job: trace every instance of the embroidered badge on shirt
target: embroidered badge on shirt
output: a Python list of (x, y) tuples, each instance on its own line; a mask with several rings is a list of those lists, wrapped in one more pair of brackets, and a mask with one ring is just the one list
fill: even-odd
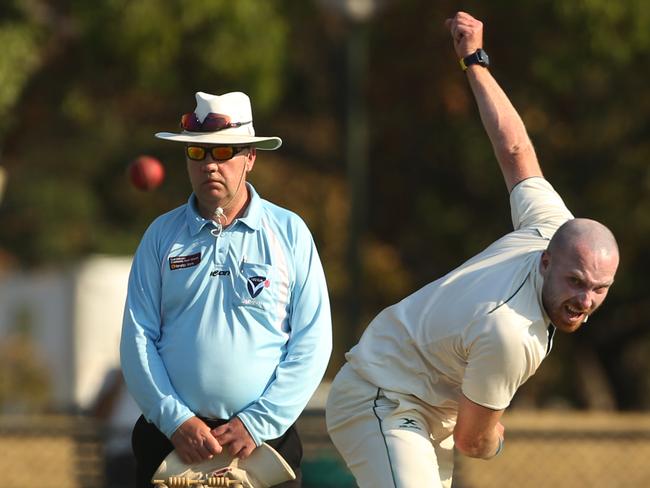
[(201, 253), (191, 254), (193, 255), (183, 256), (169, 257), (169, 265), (171, 270), (182, 269), (191, 267), (196, 266), (200, 263), (201, 259)]
[(270, 281), (266, 277), (260, 276), (254, 276), (247, 279), (247, 288), (252, 298), (254, 298), (258, 296), (264, 288), (268, 288), (270, 285)]

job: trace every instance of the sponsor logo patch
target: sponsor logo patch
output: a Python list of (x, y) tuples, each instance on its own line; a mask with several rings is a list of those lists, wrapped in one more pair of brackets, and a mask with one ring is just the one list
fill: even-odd
[(229, 270), (215, 270), (209, 273), (211, 277), (224, 276), (228, 276), (231, 274)]
[(400, 419), (402, 423), (397, 427), (400, 428), (407, 429), (422, 430), (417, 424), (417, 421), (414, 419), (406, 418), (404, 417)]
[(169, 257), (169, 265), (171, 270), (183, 269), (191, 267), (196, 266), (200, 263), (201, 259), (201, 253), (197, 253), (192, 255), (184, 256)]
[(249, 293), (252, 298), (256, 298), (263, 290), (264, 288), (268, 288), (270, 285), (270, 281), (266, 277), (260, 276), (255, 276), (247, 279), (247, 288)]

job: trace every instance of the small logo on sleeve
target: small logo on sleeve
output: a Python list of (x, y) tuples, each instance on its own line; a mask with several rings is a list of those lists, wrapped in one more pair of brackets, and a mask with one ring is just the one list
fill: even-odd
[(196, 266), (200, 263), (201, 259), (201, 253), (191, 254), (193, 255), (183, 256), (169, 257), (169, 265), (171, 270), (183, 269)]
[(247, 279), (247, 287), (248, 291), (252, 298), (256, 298), (260, 294), (264, 288), (268, 288), (270, 285), (270, 281), (266, 277), (260, 276), (255, 276)]

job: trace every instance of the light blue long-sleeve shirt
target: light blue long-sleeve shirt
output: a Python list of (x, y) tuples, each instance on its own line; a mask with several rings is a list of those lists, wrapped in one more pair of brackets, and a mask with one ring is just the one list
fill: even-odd
[(324, 273), (311, 235), (305, 223), (295, 214), (260, 198), (251, 185), (247, 185), (252, 198), (245, 213), (216, 237), (211, 234), (216, 225), (198, 214), (194, 195), (183, 205), (157, 218), (146, 231), (134, 257), (130, 276), (121, 337), (121, 364), (129, 390), (147, 419), (170, 437), (181, 424), (194, 415), (225, 419), (238, 415), (257, 444), (280, 436), (296, 420), (323, 377), (331, 351), (331, 314)]

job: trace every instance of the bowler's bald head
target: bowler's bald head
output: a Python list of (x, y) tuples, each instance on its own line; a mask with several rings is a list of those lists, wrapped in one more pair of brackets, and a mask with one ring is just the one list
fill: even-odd
[(582, 218), (576, 218), (565, 222), (556, 232), (549, 244), (548, 251), (551, 255), (559, 253), (572, 253), (577, 252), (580, 254), (587, 252), (599, 256), (613, 260), (618, 264), (619, 256), (619, 252), (616, 240), (612, 232), (604, 225), (594, 220)]

